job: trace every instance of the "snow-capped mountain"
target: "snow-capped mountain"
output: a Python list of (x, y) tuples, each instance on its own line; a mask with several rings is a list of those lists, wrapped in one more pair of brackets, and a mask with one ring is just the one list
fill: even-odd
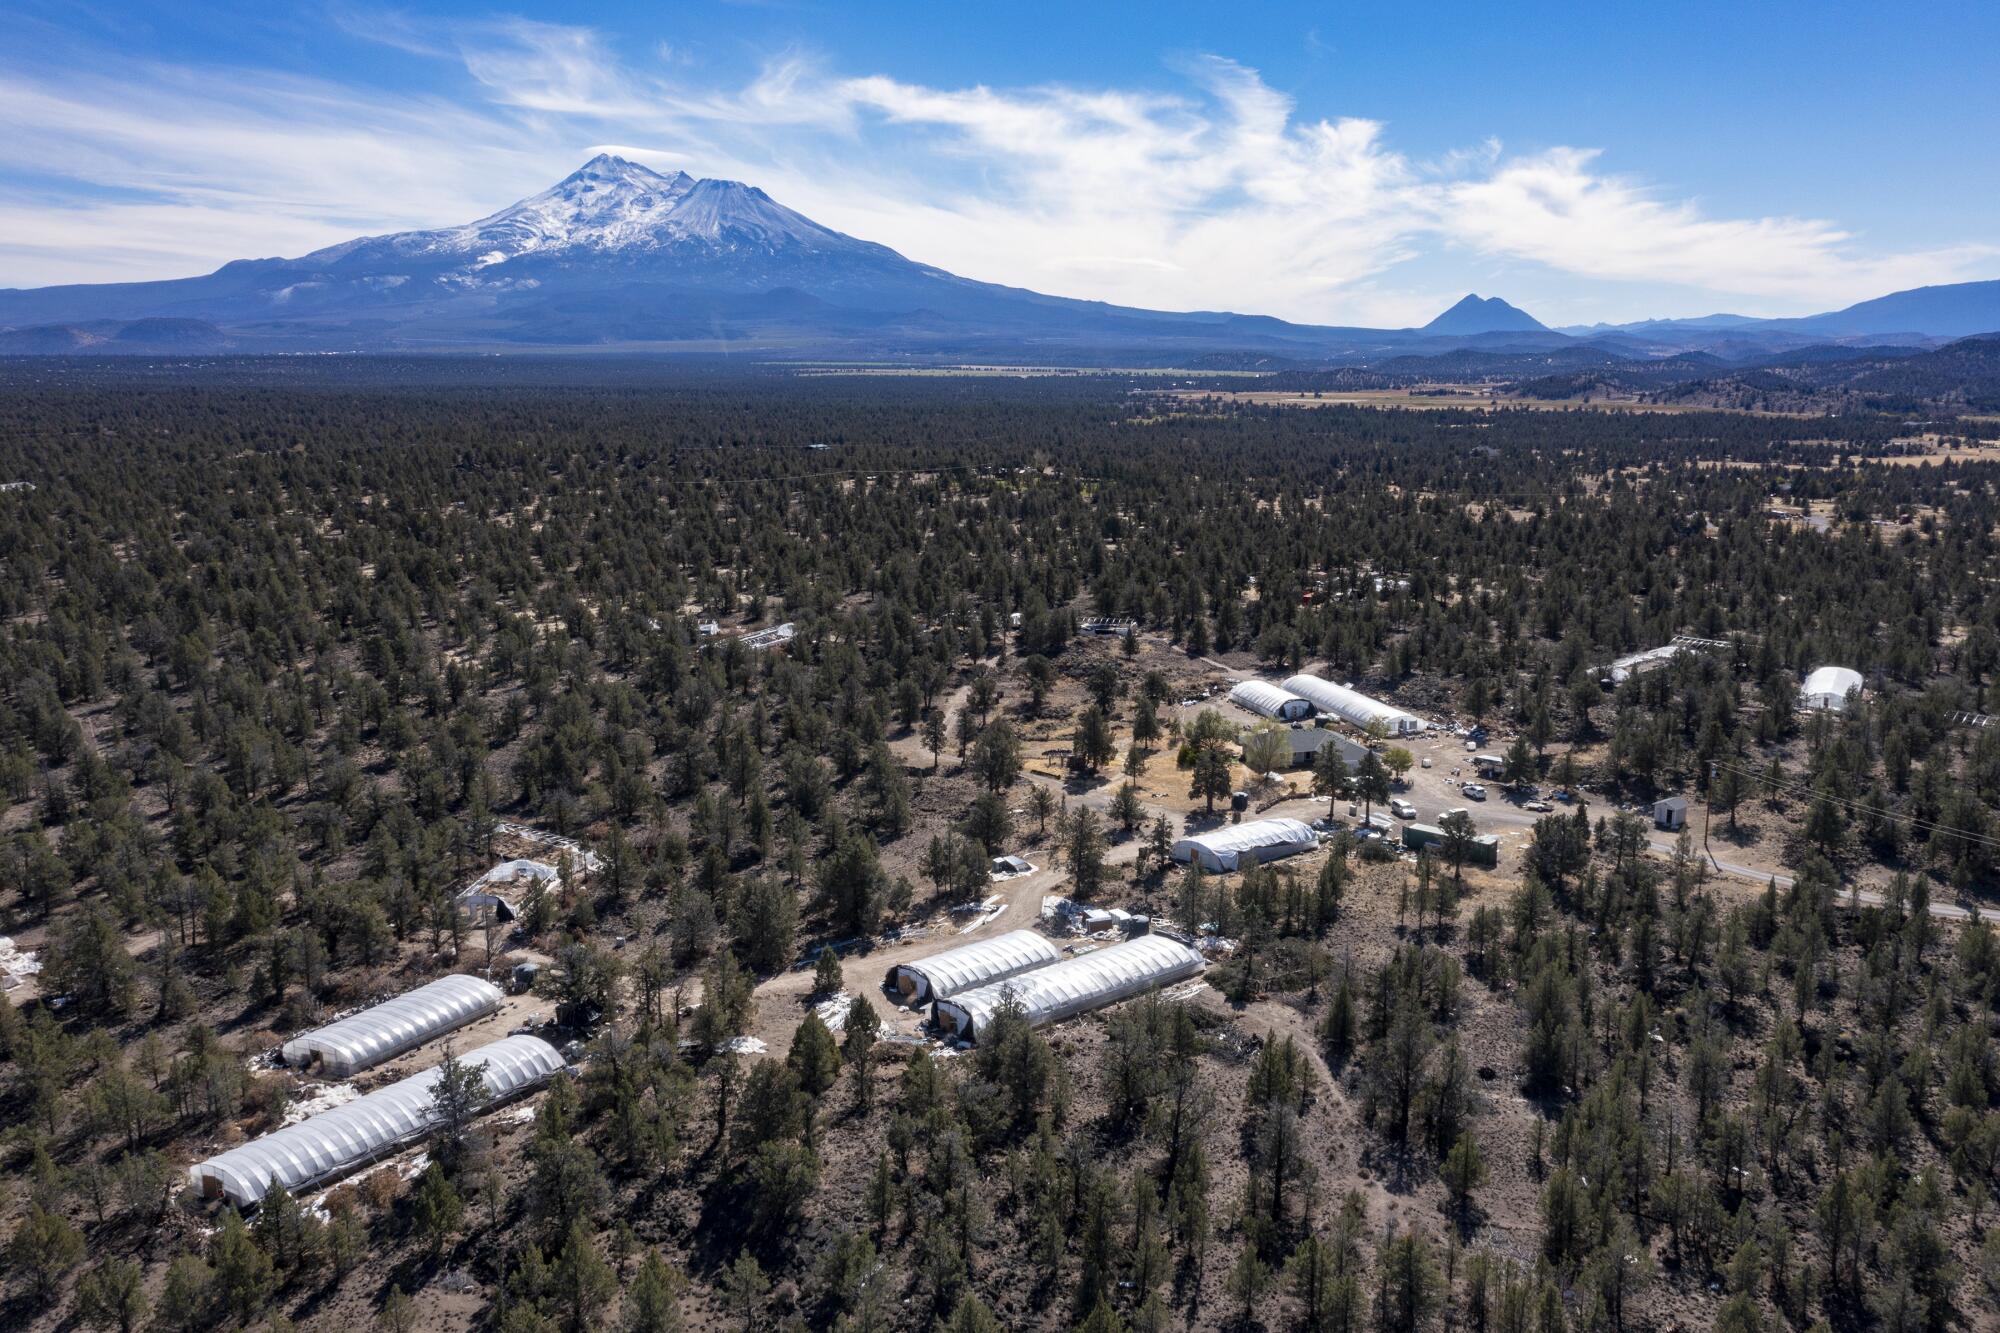
[(474, 222), (455, 227), (399, 233), (347, 242), (301, 257), (300, 263), (328, 265), (447, 258), (486, 268), (525, 256), (574, 256), (580, 253), (653, 252), (676, 248), (777, 253), (790, 249), (831, 253), (878, 249), (822, 226), (771, 200), (762, 190), (733, 181), (694, 178), (681, 171), (668, 174), (603, 153), (549, 189)]
[[(1469, 298), (1425, 329), (1382, 330), (1298, 325), (1272, 318), (1208, 312), (1167, 313), (1057, 297), (962, 278), (813, 222), (749, 184), (663, 172), (605, 153), (541, 192), (465, 225), (360, 238), (295, 258), (235, 261), (206, 276), (167, 281), (0, 291), (0, 352), (331, 349), (381, 351), (479, 346), (629, 346), (688, 351), (747, 350), (770, 354), (904, 355), (1171, 364), (1216, 356), (1263, 366), (1472, 350), (1540, 351), (1573, 342), (1497, 299)], [(1679, 348), (1634, 337), (1622, 354), (1647, 357)]]

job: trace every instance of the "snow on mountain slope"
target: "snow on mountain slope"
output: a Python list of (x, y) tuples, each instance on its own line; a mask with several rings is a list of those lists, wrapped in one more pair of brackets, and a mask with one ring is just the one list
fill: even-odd
[(465, 261), (475, 271), (527, 256), (557, 256), (573, 252), (613, 253), (689, 249), (722, 251), (876, 251), (880, 248), (823, 227), (772, 200), (761, 190), (732, 181), (696, 179), (681, 171), (668, 174), (604, 153), (547, 190), (476, 221), (456, 227), (400, 233), (351, 241), (304, 256), (300, 263), (346, 267), (393, 259)]

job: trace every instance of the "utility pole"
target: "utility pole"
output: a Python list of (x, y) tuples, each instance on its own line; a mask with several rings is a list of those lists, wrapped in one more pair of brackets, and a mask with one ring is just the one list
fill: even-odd
[(1710, 858), (1713, 868), (1719, 873), (1721, 868), (1709, 845), (1709, 825), (1713, 795), (1713, 788), (1717, 779), (1718, 763), (1712, 760), (1710, 766), (1709, 787), (1704, 800), (1703, 841), (1704, 851)]

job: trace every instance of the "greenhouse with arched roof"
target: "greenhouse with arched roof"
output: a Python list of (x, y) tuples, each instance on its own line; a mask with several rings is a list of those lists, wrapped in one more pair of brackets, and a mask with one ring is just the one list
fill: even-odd
[[(275, 1183), (294, 1193), (366, 1166), (428, 1136), (434, 1130), (433, 1091), (442, 1067), (434, 1067), (195, 1165), (188, 1174), (203, 1198), (225, 1199), (241, 1208), (257, 1204)], [(482, 1047), (460, 1058), (466, 1068), (481, 1067), (486, 1094), (483, 1111), (540, 1086), (566, 1065), (561, 1055), (547, 1042), (532, 1036), (513, 1036)]]
[(889, 989), (899, 992), (905, 1002), (920, 1004), (948, 997), (969, 989), (1019, 975), (1060, 961), (1061, 953), (1050, 940), (1033, 930), (1020, 929), (989, 939), (956, 947), (922, 959), (890, 967), (885, 983)]
[(1200, 973), (1206, 965), (1201, 953), (1166, 936), (1151, 935), (1089, 952), (1052, 965), (939, 1000), (933, 1008), (933, 1023), (976, 1042), (985, 1034), (992, 1020), (1010, 1001), (1020, 1006), (1031, 1027), (1057, 1023)]
[(285, 1042), (281, 1053), (288, 1067), (317, 1070), (329, 1077), (349, 1077), (497, 1010), (504, 995), (498, 986), (469, 975), (450, 975)]

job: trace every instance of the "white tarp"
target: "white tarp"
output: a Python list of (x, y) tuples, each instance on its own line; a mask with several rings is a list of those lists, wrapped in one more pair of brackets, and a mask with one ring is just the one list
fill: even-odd
[(1239, 683), (1230, 691), (1229, 698), (1232, 703), (1265, 717), (1287, 721), (1304, 720), (1312, 715), (1314, 707), (1310, 701), (1263, 680), (1246, 680)]
[(1628, 655), (1615, 660), (1610, 665), (1607, 673), (1613, 684), (1620, 684), (1636, 672), (1642, 671), (1655, 664), (1668, 661), (1686, 650), (1680, 644), (1670, 644), (1665, 646)]
[(1429, 725), (1414, 715), (1345, 686), (1340, 686), (1314, 675), (1301, 673), (1288, 678), (1280, 684), (1281, 689), (1304, 698), (1322, 712), (1329, 713), (1370, 734), (1401, 735), (1422, 731)]
[(1053, 942), (1032, 929), (1018, 929), (990, 939), (961, 946), (889, 969), (886, 984), (914, 1003), (925, 1003), (1059, 962), (1061, 954)]
[(1318, 845), (1317, 836), (1307, 824), (1291, 818), (1270, 818), (1222, 828), (1183, 838), (1174, 843), (1170, 854), (1174, 860), (1185, 863), (1198, 857), (1204, 869), (1215, 872), (1235, 871), (1247, 854), (1253, 862), (1264, 862), (1311, 850)]
[[(378, 1160), (432, 1132), (432, 1097), (439, 1070), (434, 1067), (195, 1165), (188, 1174), (203, 1197), (224, 1198), (242, 1208), (260, 1202), (275, 1181), (294, 1193)], [(466, 1067), (482, 1066), (489, 1108), (543, 1083), (565, 1065), (562, 1057), (549, 1043), (534, 1037), (516, 1035), (474, 1050), (460, 1059)]]
[(1152, 935), (1090, 952), (1053, 965), (939, 1000), (933, 1008), (934, 1023), (975, 1041), (983, 1035), (992, 1017), (1009, 1001), (1020, 1004), (1031, 1026), (1056, 1023), (1200, 973), (1205, 965), (1201, 954), (1165, 936)]
[(504, 995), (499, 987), (478, 977), (450, 975), (285, 1042), (282, 1052), (286, 1065), (295, 1068), (315, 1066), (328, 1077), (346, 1078), (497, 1010)]

